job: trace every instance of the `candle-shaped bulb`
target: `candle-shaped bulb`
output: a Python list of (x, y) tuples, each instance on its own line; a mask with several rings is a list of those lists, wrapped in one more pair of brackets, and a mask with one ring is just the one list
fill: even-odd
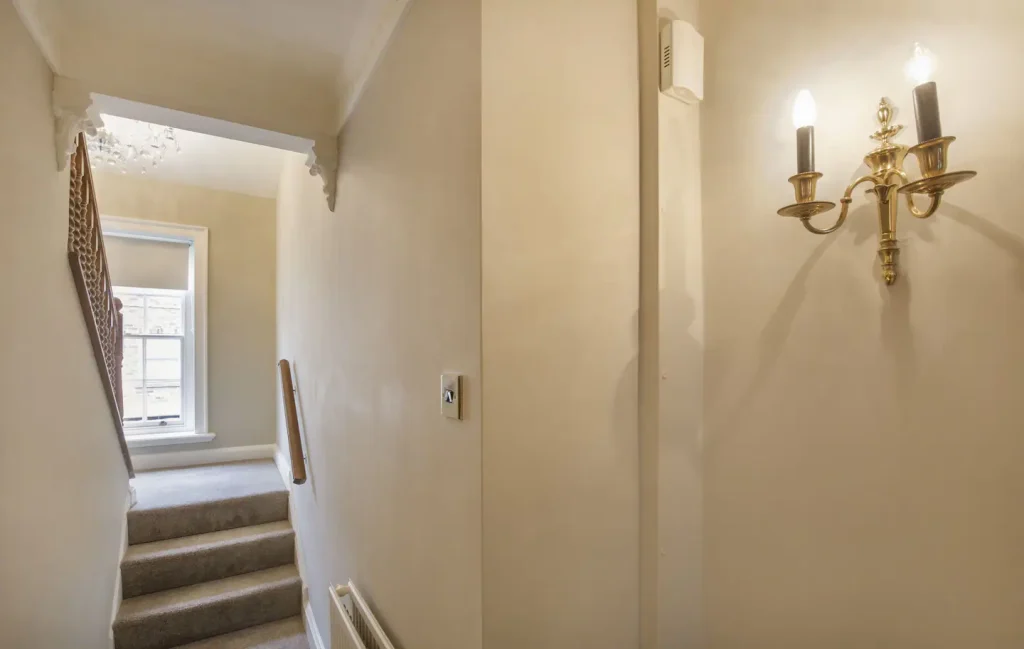
[(941, 122), (938, 103), (936, 83), (932, 79), (935, 68), (934, 58), (929, 51), (919, 44), (915, 44), (914, 54), (906, 66), (906, 72), (917, 84), (913, 92), (918, 138), (919, 144), (928, 141), (942, 137)]
[(814, 125), (817, 117), (816, 105), (813, 97), (809, 91), (805, 89), (799, 92), (794, 103), (792, 115), (793, 123), (795, 128), (800, 128)]
[(914, 49), (913, 56), (907, 63), (905, 69), (908, 77), (914, 81), (915, 85), (920, 85), (932, 81), (935, 69), (935, 63), (934, 58), (930, 52), (920, 44), (916, 43)]
[(815, 102), (810, 92), (805, 89), (799, 92), (794, 103), (792, 116), (794, 125), (797, 130), (797, 173), (807, 173), (815, 171), (814, 149), (814, 125), (817, 116)]

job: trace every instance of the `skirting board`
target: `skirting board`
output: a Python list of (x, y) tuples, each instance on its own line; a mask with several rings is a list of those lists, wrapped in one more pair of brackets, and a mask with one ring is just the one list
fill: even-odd
[(129, 483), (124, 508), (124, 514), (122, 518), (120, 544), (117, 568), (115, 578), (114, 591), (112, 601), (110, 626), (108, 639), (110, 649), (114, 649), (114, 644), (113, 625), (122, 600), (122, 588), (121, 565), (128, 546), (127, 514), (131, 508), (136, 502), (134, 487)]
[(311, 604), (307, 602), (304, 608), (304, 613), (307, 639), (311, 649), (325, 649), (324, 643), (314, 616)]
[(289, 492), (289, 521), (292, 527), (295, 539), (296, 565), (301, 580), (303, 584), (303, 604), (308, 606), (308, 596), (305, 566), (302, 548), (302, 539), (300, 527), (296, 518), (297, 508), (295, 502), (297, 491), (293, 487), (289, 459), (277, 448), (274, 457), (275, 463), (281, 475), (283, 481)]
[(298, 494), (296, 487), (292, 482), (290, 463), (288, 457), (278, 448), (275, 453), (274, 459), (283, 481), (289, 492), (289, 518), (293, 531), (295, 542), (295, 561), (302, 585), (302, 600), (304, 611), (305, 623), (310, 649), (324, 649), (326, 645), (324, 643), (314, 616), (311, 604), (309, 600), (307, 575), (302, 548), (302, 537), (299, 524), (296, 518), (296, 507), (295, 500)]
[(132, 455), (132, 460), (136, 471), (144, 471), (202, 465), (234, 462), (274, 458), (276, 449), (274, 444), (260, 445), (206, 449), (202, 450)]

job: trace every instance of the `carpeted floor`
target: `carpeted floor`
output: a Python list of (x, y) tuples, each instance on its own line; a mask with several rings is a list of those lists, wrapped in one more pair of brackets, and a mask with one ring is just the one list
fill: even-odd
[(168, 649), (187, 646), (191, 649), (308, 649), (301, 617), (301, 583), (294, 562), (294, 533), (288, 522), (288, 494), (274, 462), (262, 461), (139, 473), (134, 482), (139, 502), (128, 514), (129, 547), (122, 562), (123, 601), (114, 623), (115, 649)]
[(144, 472), (140, 472), (133, 482), (137, 495), (137, 504), (131, 511), (139, 511), (172, 507), (180, 507), (198, 503), (237, 498), (270, 492), (287, 493), (280, 474), (273, 461), (267, 460)]

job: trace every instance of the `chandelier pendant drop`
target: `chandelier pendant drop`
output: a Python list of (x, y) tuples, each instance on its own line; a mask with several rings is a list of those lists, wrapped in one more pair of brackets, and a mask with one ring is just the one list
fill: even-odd
[(136, 121), (130, 130), (120, 129), (118, 136), (106, 127), (98, 129), (96, 135), (87, 138), (90, 160), (95, 167), (110, 166), (123, 174), (134, 171), (144, 174), (158, 166), (168, 154), (181, 153), (181, 148), (174, 128)]

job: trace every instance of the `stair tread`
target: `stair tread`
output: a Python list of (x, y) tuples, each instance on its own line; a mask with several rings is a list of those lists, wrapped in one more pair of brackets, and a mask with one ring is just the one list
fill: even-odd
[(138, 473), (133, 483), (137, 493), (137, 503), (129, 512), (130, 517), (135, 513), (181, 508), (235, 500), (271, 493), (287, 493), (287, 489), (276, 466), (273, 461), (255, 461), (226, 464), (210, 465)]
[(149, 594), (123, 600), (115, 620), (115, 627), (171, 613), (199, 608), (212, 603), (243, 597), (265, 590), (289, 586), (301, 582), (295, 565), (287, 565), (227, 578)]
[(303, 622), (301, 617), (292, 617), (280, 621), (253, 627), (180, 646), (175, 649), (309, 649)]
[(294, 535), (294, 531), (288, 521), (275, 522), (243, 527), (134, 545), (127, 548), (121, 566), (199, 552), (219, 547), (246, 543), (274, 536)]
[(288, 516), (288, 492), (280, 473), (272, 460), (204, 466), (139, 473), (134, 480), (138, 503), (128, 511), (128, 537), (130, 547), (147, 543), (287, 520)]

